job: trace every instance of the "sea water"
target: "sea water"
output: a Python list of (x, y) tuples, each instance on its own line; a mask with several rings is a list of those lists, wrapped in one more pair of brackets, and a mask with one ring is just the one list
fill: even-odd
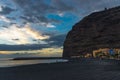
[(15, 66), (28, 65), (36, 64), (45, 63), (53, 63), (64, 62), (68, 62), (68, 60), (64, 59), (47, 59), (33, 60), (13, 60), (10, 58), (3, 58), (5, 59), (0, 59), (0, 67), (11, 67)]

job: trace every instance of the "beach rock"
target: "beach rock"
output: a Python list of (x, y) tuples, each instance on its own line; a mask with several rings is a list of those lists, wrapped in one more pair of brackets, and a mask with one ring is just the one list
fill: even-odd
[(70, 30), (66, 37), (64, 44), (63, 57), (79, 56), (79, 55), (88, 53), (92, 53), (92, 51), (100, 48), (120, 48), (120, 6), (116, 7), (110, 9), (106, 9), (102, 11), (98, 12), (95, 12), (85, 17), (79, 22), (74, 25), (71, 31)]

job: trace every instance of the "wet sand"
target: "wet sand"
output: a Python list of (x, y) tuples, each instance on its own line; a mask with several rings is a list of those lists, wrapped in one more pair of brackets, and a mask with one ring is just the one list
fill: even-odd
[(39, 64), (33, 65), (21, 66), (6, 68), (0, 68), (0, 80), (120, 80), (120, 61), (114, 60), (107, 60), (91, 59), (79, 59), (77, 60), (73, 60), (69, 62), (65, 63), (60, 63), (44, 64)]

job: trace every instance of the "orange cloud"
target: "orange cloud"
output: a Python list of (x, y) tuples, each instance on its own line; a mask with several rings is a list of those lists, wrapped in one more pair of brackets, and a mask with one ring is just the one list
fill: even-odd
[(50, 56), (55, 57), (61, 57), (62, 55), (63, 50), (60, 46), (60, 48), (45, 48), (41, 50), (30, 50), (16, 51), (0, 51), (0, 54), (19, 54), (17, 53), (22, 54), (32, 54), (43, 57), (52, 57)]
[(18, 26), (14, 24), (15, 25), (12, 25), (7, 28), (2, 28), (4, 27), (0, 28), (0, 41), (1, 43), (0, 44), (32, 44), (36, 42), (32, 40), (34, 39), (36, 40), (40, 40), (41, 42), (41, 44), (47, 44), (47, 42), (41, 40), (48, 39), (49, 39), (50, 36), (46, 35), (44, 35), (40, 32), (36, 31), (38, 30), (34, 30), (28, 25), (30, 24), (26, 24), (26, 25), (22, 27), (18, 27)]

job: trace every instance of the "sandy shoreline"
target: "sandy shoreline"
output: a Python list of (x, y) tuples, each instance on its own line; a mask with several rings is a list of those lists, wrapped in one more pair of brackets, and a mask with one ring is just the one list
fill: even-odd
[(60, 63), (44, 64), (39, 64), (31, 65), (21, 66), (6, 68), (0, 68), (0, 80), (119, 80), (120, 78), (120, 61), (112, 60), (105, 60), (89, 59), (85, 59), (83, 60), (72, 61), (65, 63)]

